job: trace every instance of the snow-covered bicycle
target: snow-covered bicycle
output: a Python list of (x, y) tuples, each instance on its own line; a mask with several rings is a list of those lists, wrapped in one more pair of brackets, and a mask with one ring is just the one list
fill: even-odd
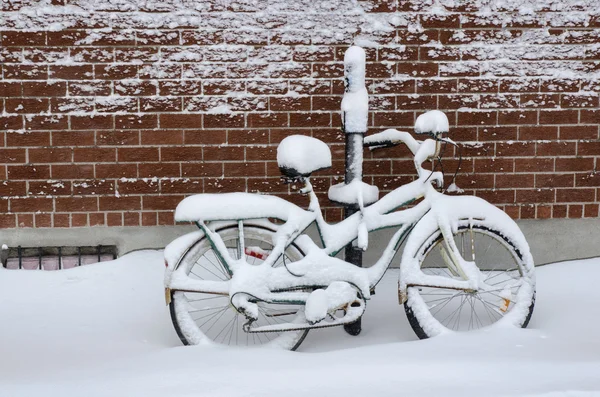
[[(441, 134), (448, 131), (448, 121), (442, 112), (434, 111), (419, 116), (414, 131), (431, 136), (423, 141), (416, 140), (408, 133), (391, 129), (365, 138), (364, 146), (377, 147), (404, 143), (413, 154), (418, 178), (378, 199), (378, 189), (360, 181), (332, 186), (328, 196), (335, 201), (356, 205), (360, 210), (337, 224), (326, 223), (310, 180), (311, 173), (332, 165), (328, 145), (314, 138), (295, 135), (285, 138), (278, 147), (278, 163), (285, 177), (302, 185), (301, 192), (311, 199), (307, 210), (278, 197), (246, 193), (200, 194), (186, 198), (177, 207), (176, 220), (196, 222), (200, 230), (178, 238), (166, 248), (166, 297), (176, 331), (184, 344), (268, 345), (294, 350), (301, 344), (309, 330), (353, 323), (363, 315), (367, 302), (403, 243), (397, 294), (413, 329), (421, 339), (453, 331), (465, 331), (504, 324), (526, 327), (532, 314), (535, 298), (534, 264), (527, 242), (515, 222), (501, 210), (477, 197), (444, 195), (435, 188), (443, 183), (443, 173), (426, 170), (422, 163), (439, 155), (441, 142), (451, 142)], [(371, 267), (359, 268), (335, 256), (348, 244), (353, 243), (364, 250), (368, 247), (369, 232), (389, 227), (393, 234), (379, 259)], [(303, 233), (314, 223), (321, 240), (321, 246)], [(397, 210), (404, 205), (417, 202), (413, 207)]]

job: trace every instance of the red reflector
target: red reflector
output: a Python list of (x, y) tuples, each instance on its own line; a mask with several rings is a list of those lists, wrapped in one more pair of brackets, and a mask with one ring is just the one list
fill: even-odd
[(167, 260), (164, 261), (165, 267), (168, 267), (169, 265), (167, 261)]
[(268, 257), (268, 253), (265, 251), (257, 247), (246, 247), (244, 251), (247, 256), (249, 256), (264, 260)]

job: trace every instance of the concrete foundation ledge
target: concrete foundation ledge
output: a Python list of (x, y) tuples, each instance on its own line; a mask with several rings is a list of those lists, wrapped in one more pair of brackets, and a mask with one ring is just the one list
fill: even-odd
[[(119, 257), (134, 250), (147, 249), (162, 249), (172, 240), (190, 231), (197, 230), (195, 226), (114, 227), (17, 229), (0, 229), (0, 244), (6, 244), (10, 247), (15, 247), (20, 245), (24, 247), (57, 246), (117, 245)], [(530, 245), (536, 265), (540, 265), (560, 261), (586, 258), (600, 256), (600, 220), (594, 218), (581, 219), (522, 220), (518, 222)], [(388, 229), (370, 234), (369, 249), (364, 255), (364, 264), (374, 263), (385, 246), (394, 229)], [(309, 234), (316, 236), (315, 227), (309, 230)], [(398, 265), (399, 257), (394, 259), (393, 265)]]

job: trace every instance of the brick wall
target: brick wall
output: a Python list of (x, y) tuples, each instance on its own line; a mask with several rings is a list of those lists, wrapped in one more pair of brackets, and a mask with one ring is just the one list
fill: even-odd
[[(599, 159), (600, 25), (596, 1), (525, 0), (497, 2), (492, 0), (264, 1), (165, 1), (161, 2), (64, 0), (38, 1), (4, 1), (0, 26), (0, 228), (165, 225), (173, 224), (173, 209), (182, 198), (192, 193), (246, 190), (288, 196), (290, 186), (280, 184), (275, 149), (281, 138), (293, 133), (312, 135), (331, 144), (335, 167), (314, 177), (329, 219), (338, 219), (342, 213), (325, 199), (327, 187), (343, 176), (343, 137), (339, 129), (344, 50), (354, 42), (367, 46), (371, 133), (389, 127), (410, 129), (417, 115), (434, 107), (445, 112), (453, 125), (450, 136), (461, 144), (463, 159), (457, 183), (468, 194), (479, 195), (502, 208), (515, 218), (577, 218), (598, 216), (600, 177), (596, 170)], [(414, 172), (404, 147), (365, 153), (365, 180), (386, 192), (414, 178)], [(443, 168), (451, 175), (458, 160), (448, 157)], [(288, 198), (304, 204), (297, 194)]]

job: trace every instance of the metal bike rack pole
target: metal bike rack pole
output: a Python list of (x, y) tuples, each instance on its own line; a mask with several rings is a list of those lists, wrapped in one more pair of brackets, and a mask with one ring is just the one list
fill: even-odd
[[(366, 55), (362, 48), (353, 46), (346, 51), (344, 59), (345, 79), (345, 91), (342, 103), (342, 129), (345, 134), (345, 185), (355, 180), (362, 181), (363, 173), (363, 144), (364, 136), (367, 131), (368, 109), (368, 97), (366, 92), (365, 81)], [(345, 247), (345, 260), (357, 266), (362, 267), (362, 250), (351, 243)], [(361, 318), (354, 322), (343, 326), (347, 334), (358, 335), (361, 331)], [(358, 205), (345, 205), (344, 210), (344, 219), (359, 211)]]

